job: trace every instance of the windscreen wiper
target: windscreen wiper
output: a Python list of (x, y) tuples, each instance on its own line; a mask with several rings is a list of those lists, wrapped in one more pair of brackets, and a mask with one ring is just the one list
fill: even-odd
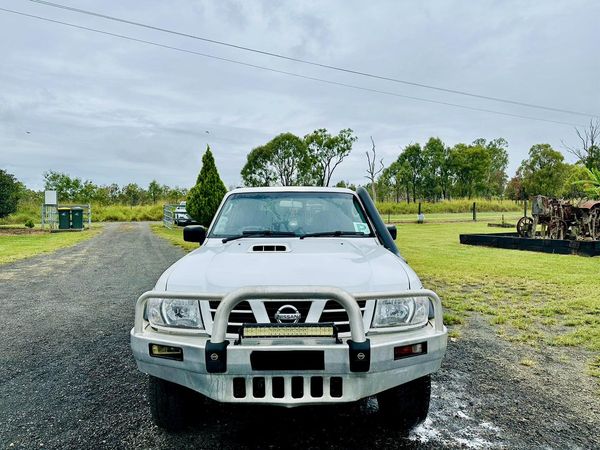
[(330, 231), (322, 232), (308, 233), (300, 236), (300, 239), (303, 239), (307, 237), (332, 237), (351, 236), (355, 236), (359, 235), (363, 236), (367, 236), (364, 232), (350, 231), (344, 231), (338, 230), (336, 231)]
[(222, 239), (222, 243), (224, 243), (246, 237), (262, 237), (266, 236), (283, 237), (287, 236), (292, 237), (297, 236), (296, 232), (283, 231), (261, 230), (253, 230), (251, 231), (245, 231), (238, 235), (228, 237)]

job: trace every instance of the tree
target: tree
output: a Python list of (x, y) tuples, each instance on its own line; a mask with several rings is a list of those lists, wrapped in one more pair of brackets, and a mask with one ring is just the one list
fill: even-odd
[(283, 186), (289, 186), (307, 184), (313, 184), (313, 173), (310, 160), (305, 142), (297, 136), (289, 132), (280, 134), (263, 146), (255, 148), (248, 154), (246, 163), (241, 172), (242, 178), (246, 186), (268, 186), (278, 183)]
[(127, 204), (131, 206), (137, 205), (141, 203), (143, 199), (143, 193), (141, 188), (135, 183), (130, 183), (123, 187), (122, 191), (122, 195)]
[(555, 197), (560, 195), (564, 187), (567, 175), (568, 168), (564, 161), (564, 157), (560, 152), (555, 150), (548, 144), (534, 144), (529, 151), (529, 158), (523, 161), (516, 174), (521, 177), (523, 181), (523, 188), (526, 196), (542, 195)]
[(209, 146), (207, 144), (207, 148), (202, 158), (202, 167), (198, 176), (196, 185), (190, 189), (187, 199), (186, 210), (191, 217), (202, 225), (209, 226), (227, 190), (219, 175), (214, 158)]
[(25, 187), (11, 174), (4, 170), (0, 170), (0, 218), (6, 217), (16, 211), (18, 202), (21, 192)]
[(489, 173), (489, 168), (491, 164), (491, 158), (490, 154), (485, 148), (480, 145), (467, 145), (463, 143), (459, 143), (452, 148), (449, 156), (452, 169), (455, 179), (455, 184), (454, 189), (459, 196), (471, 198), (484, 192), (486, 188), (487, 177)]
[(485, 197), (500, 196), (504, 191), (508, 177), (506, 173), (506, 169), (508, 165), (508, 154), (506, 149), (508, 145), (507, 141), (501, 137), (487, 142), (485, 139), (481, 138), (474, 141), (472, 145), (477, 145), (483, 147), (487, 151), (489, 158), (489, 166), (486, 171), (486, 177), (484, 190), (482, 193)]
[(148, 194), (154, 205), (155, 203), (156, 205), (157, 200), (161, 198), (164, 194), (164, 189), (156, 180), (152, 180), (149, 185), (148, 188)]
[(343, 129), (336, 136), (332, 136), (326, 129), (317, 129), (303, 138), (305, 142), (313, 171), (313, 177), (316, 184), (320, 186), (329, 186), (334, 171), (341, 162), (350, 154), (353, 144), (358, 138), (352, 134), (352, 129)]
[(587, 196), (588, 194), (590, 169), (589, 169), (582, 164), (566, 164), (566, 170), (565, 183), (561, 192), (560, 196), (564, 198), (575, 199), (579, 199)]
[(53, 190), (57, 191), (57, 195), (59, 202), (70, 201), (76, 201), (80, 196), (83, 185), (80, 178), (72, 178), (68, 175), (64, 173), (53, 171), (48, 171), (43, 174), (44, 178), (44, 186), (45, 190)]
[(401, 197), (404, 197), (408, 203), (410, 203), (411, 197), (411, 183), (412, 181), (411, 170), (401, 154), (397, 160), (393, 162), (390, 166), (384, 169), (380, 178), (381, 183), (388, 187), (388, 188), (392, 193), (396, 202), (400, 201)]
[(578, 161), (585, 165), (589, 169), (600, 169), (600, 119), (590, 119), (589, 125), (587, 128), (580, 130), (576, 126), (575, 131), (580, 142), (580, 146), (568, 146), (563, 141), (563, 146), (567, 148), (568, 151), (578, 158)]
[(422, 179), (422, 183), (423, 195), (430, 200), (434, 200), (440, 197), (445, 199), (448, 198), (451, 181), (451, 170), (449, 158), (449, 150), (439, 138), (431, 137), (423, 148), (422, 155), (423, 162)]
[(245, 186), (254, 187), (260, 187), (271, 186), (276, 182), (277, 178), (275, 171), (271, 164), (271, 158), (270, 149), (265, 146), (260, 146), (253, 149), (247, 156), (247, 161), (241, 171), (242, 180)]
[(282, 133), (266, 144), (267, 150), (270, 155), (275, 174), (280, 184), (284, 186), (290, 186), (306, 184), (310, 184), (311, 180), (311, 169), (310, 162), (306, 146), (303, 140), (291, 133)]
[(525, 195), (523, 190), (523, 186), (521, 177), (516, 175), (516, 176), (510, 179), (507, 184), (505, 190), (504, 194), (508, 199), (516, 201), (525, 199)]
[(377, 200), (376, 189), (376, 181), (377, 177), (382, 171), (384, 169), (383, 158), (379, 161), (380, 167), (376, 169), (376, 150), (374, 141), (371, 135), (370, 139), (372, 143), (371, 153), (373, 154), (372, 159), (368, 151), (365, 152), (367, 157), (368, 165), (366, 178), (370, 180), (370, 184), (374, 203)]

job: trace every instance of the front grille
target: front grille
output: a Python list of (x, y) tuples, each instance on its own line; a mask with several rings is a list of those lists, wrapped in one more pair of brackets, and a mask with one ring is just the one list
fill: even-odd
[[(318, 322), (327, 323), (333, 323), (337, 326), (338, 333), (346, 333), (350, 331), (349, 321), (348, 316), (344, 308), (335, 301), (329, 299), (326, 303)], [(251, 308), (249, 302), (245, 301), (238, 304), (229, 316), (229, 321), (227, 329), (227, 333), (232, 334), (238, 334), (240, 328), (244, 323), (255, 324), (257, 321)], [(282, 300), (280, 301), (263, 301), (270, 323), (277, 323), (275, 316), (276, 312), (284, 305), (293, 305), (299, 312), (301, 317), (298, 323), (305, 323), (313, 301)], [(219, 301), (209, 301), (211, 316), (213, 320)], [(359, 307), (363, 316), (366, 306), (366, 300), (358, 301)]]
[[(339, 333), (350, 332), (349, 319), (347, 313), (341, 305), (335, 301), (329, 300), (325, 305), (324, 309), (320, 318), (320, 322), (333, 322), (337, 327)], [(366, 304), (366, 300), (357, 301), (362, 314), (364, 315)]]
[(262, 377), (249, 378), (237, 377), (233, 379), (232, 385), (234, 398), (255, 398), (262, 399), (270, 397), (274, 399), (292, 398), (292, 399), (329, 397), (340, 398), (343, 396), (343, 379), (340, 377), (332, 377), (312, 376), (308, 377), (296, 376), (286, 377), (282, 376)]
[[(242, 324), (247, 323), (257, 323), (253, 312), (248, 302), (244, 301), (237, 305), (230, 315), (227, 329), (227, 333), (237, 334)], [(220, 301), (211, 301), (209, 302), (212, 320), (214, 320), (214, 316)]]

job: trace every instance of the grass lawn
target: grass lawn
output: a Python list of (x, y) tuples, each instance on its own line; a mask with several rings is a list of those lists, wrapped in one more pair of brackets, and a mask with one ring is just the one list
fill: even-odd
[(79, 232), (45, 233), (19, 234), (0, 234), (0, 264), (3, 264), (30, 257), (39, 254), (52, 252), (61, 248), (74, 245), (79, 242), (90, 238), (98, 234), (102, 228), (97, 225), (93, 225), (92, 229)]
[(176, 226), (171, 229), (167, 228), (161, 223), (159, 224), (152, 224), (150, 225), (153, 232), (159, 236), (184, 249), (190, 251), (198, 248), (198, 244), (191, 242), (187, 242), (183, 240), (183, 227), (178, 227)]
[[(522, 212), (477, 212), (477, 221), (487, 225), (488, 222), (497, 223), (501, 223), (503, 215), (505, 221), (515, 225), (519, 218), (523, 216)], [(472, 213), (432, 213), (424, 215), (425, 219), (425, 223), (462, 222), (472, 222)], [(417, 219), (417, 214), (382, 214), (382, 217), (386, 223), (416, 223)]]
[[(399, 224), (397, 243), (403, 255), (412, 267), (421, 277), (425, 286), (434, 290), (441, 296), (448, 313), (445, 318), (446, 324), (461, 323), (472, 311), (486, 315), (490, 323), (498, 327), (499, 334), (510, 340), (520, 341), (535, 345), (542, 343), (559, 346), (574, 346), (600, 353), (600, 258), (550, 254), (461, 245), (459, 241), (459, 233), (494, 232), (483, 223), (442, 223), (436, 224)], [(590, 373), (600, 377), (600, 357), (596, 356), (590, 367)]]

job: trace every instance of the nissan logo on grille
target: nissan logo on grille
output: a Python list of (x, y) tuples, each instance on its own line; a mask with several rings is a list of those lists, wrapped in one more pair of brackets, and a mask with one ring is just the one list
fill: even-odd
[(274, 315), (275, 320), (279, 323), (286, 324), (295, 324), (299, 322), (301, 315), (299, 311), (295, 306), (287, 304), (282, 306), (278, 309)]

